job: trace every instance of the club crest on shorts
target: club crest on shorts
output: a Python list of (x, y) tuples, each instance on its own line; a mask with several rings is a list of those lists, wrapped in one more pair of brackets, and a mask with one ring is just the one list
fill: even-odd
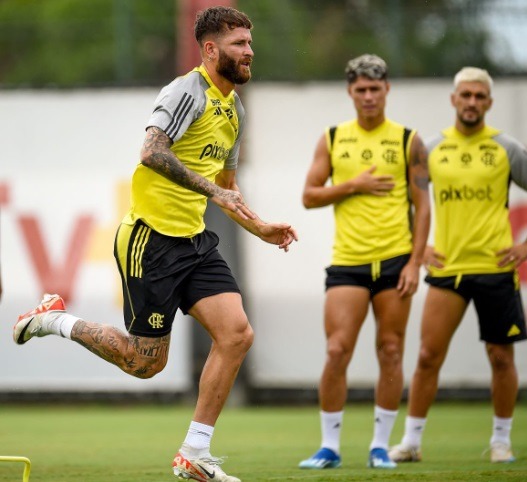
[(159, 329), (163, 328), (164, 316), (164, 315), (157, 313), (152, 313), (148, 319), (148, 323), (155, 329)]

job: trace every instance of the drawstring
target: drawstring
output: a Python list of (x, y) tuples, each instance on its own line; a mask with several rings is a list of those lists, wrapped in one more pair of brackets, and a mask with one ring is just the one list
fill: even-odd
[(458, 273), (455, 280), (455, 284), (454, 289), (456, 289), (458, 288), (462, 278), (462, 273)]
[(375, 281), (380, 277), (381, 273), (381, 261), (373, 261), (371, 265), (371, 271), (372, 281)]
[(513, 276), (515, 292), (520, 290), (520, 280), (519, 273), (518, 269), (515, 269), (514, 272)]

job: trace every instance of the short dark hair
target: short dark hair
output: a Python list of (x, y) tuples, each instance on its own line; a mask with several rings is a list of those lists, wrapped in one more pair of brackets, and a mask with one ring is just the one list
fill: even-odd
[(354, 83), (358, 77), (365, 77), (374, 80), (387, 80), (388, 69), (385, 61), (376, 55), (372, 54), (365, 54), (348, 61), (345, 72), (348, 83)]
[(219, 6), (215, 6), (199, 12), (196, 17), (194, 28), (195, 38), (201, 47), (204, 37), (208, 35), (219, 35), (228, 30), (232, 30), (239, 27), (251, 30), (253, 26), (251, 21), (246, 14), (231, 7)]

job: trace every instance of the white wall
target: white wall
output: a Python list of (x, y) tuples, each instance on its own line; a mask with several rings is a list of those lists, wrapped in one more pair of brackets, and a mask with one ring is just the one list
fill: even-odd
[[(163, 373), (148, 381), (133, 379), (72, 342), (54, 337), (32, 340), (24, 346), (16, 346), (12, 340), (12, 327), (18, 315), (37, 306), (44, 290), (71, 294), (68, 311), (87, 320), (107, 323), (122, 328), (120, 281), (113, 257), (113, 235), (128, 205), (128, 182), (133, 171), (144, 135), (144, 126), (158, 90), (147, 89), (134, 91), (74, 91), (70, 92), (10, 91), (0, 92), (0, 135), (2, 150), (0, 166), (1, 258), (4, 293), (0, 306), (0, 364), (5, 367), (0, 382), (0, 389), (19, 390), (116, 390), (120, 391), (165, 390), (186, 390), (190, 385), (188, 340), (189, 332), (188, 319), (177, 316), (168, 366)], [(73, 252), (81, 252), (78, 266), (68, 277), (67, 271), (73, 264), (67, 263), (68, 249), (73, 245)], [(49, 260), (39, 273), (32, 254), (40, 248)], [(81, 234), (76, 245), (72, 234), (83, 224), (82, 216), (92, 221), (91, 229)], [(24, 219), (36, 229), (25, 235), (20, 222)]]
[[(314, 148), (325, 127), (355, 116), (344, 82), (323, 84), (253, 84), (246, 92), (245, 102), (249, 115), (249, 133), (246, 145), (246, 162), (243, 166), (240, 185), (248, 202), (264, 219), (283, 220), (292, 223), (299, 232), (300, 240), (288, 254), (279, 253), (246, 235), (244, 258), (251, 316), (256, 332), (256, 339), (249, 361), (253, 380), (257, 386), (274, 387), (313, 387), (317, 385), (324, 360), (323, 314), (325, 267), (329, 264), (333, 233), (332, 211), (331, 207), (307, 211), (301, 205), (301, 193)], [(388, 116), (404, 124), (418, 129), (423, 139), (451, 124), (454, 119), (449, 100), (451, 88), (447, 81), (393, 81), (388, 101)], [(441, 376), (442, 386), (487, 386), (489, 378), (489, 368), (479, 336), (474, 310), (471, 306), (454, 339)], [(500, 81), (494, 90), (495, 104), (487, 119), (489, 124), (500, 127), (527, 144), (527, 81)], [(350, 386), (371, 386), (378, 375), (374, 352), (374, 323), (370, 313), (364, 325), (348, 375)], [(416, 363), (419, 335), (419, 321), (426, 284), (422, 283), (414, 300), (408, 330), (404, 367), (407, 381), (411, 376)], [(522, 386), (527, 386), (527, 342), (517, 344), (517, 358)], [(511, 207), (527, 204), (527, 195), (514, 189)]]
[[(0, 363), (8, 368), (0, 379), (0, 390), (186, 390), (190, 385), (190, 319), (177, 315), (169, 363), (165, 371), (150, 381), (134, 380), (73, 343), (52, 337), (17, 346), (11, 341), (11, 331), (17, 315), (37, 305), (44, 289), (64, 288), (71, 294), (68, 310), (88, 320), (99, 321), (122, 327), (119, 280), (112, 253), (114, 231), (128, 204), (128, 185), (144, 135), (143, 130), (158, 89), (53, 92), (45, 91), (0, 91), (0, 139), (2, 147), (0, 166), (1, 259), (4, 295), (0, 305)], [(290, 221), (298, 229), (301, 240), (286, 254), (242, 232), (242, 258), (245, 299), (257, 337), (246, 364), (251, 378), (258, 387), (316, 387), (324, 359), (322, 312), (324, 289), (324, 267), (329, 263), (333, 229), (331, 208), (307, 211), (301, 206), (301, 192), (313, 149), (324, 127), (349, 118), (353, 112), (343, 84), (252, 84), (244, 88), (244, 101), (249, 117), (239, 183), (249, 204), (265, 219)], [(449, 85), (443, 82), (394, 81), (387, 113), (397, 121), (418, 128), (424, 138), (452, 122), (452, 110), (448, 104)], [(444, 385), (486, 385), (489, 372), (472, 310), (458, 331), (443, 371)], [(499, 82), (495, 90), (496, 102), (488, 122), (527, 142), (527, 81)], [(377, 373), (373, 349), (373, 322), (367, 319), (349, 374), (350, 384), (372, 386)], [(414, 299), (404, 367), (409, 378), (415, 362), (423, 290)], [(527, 386), (527, 343), (518, 345), (517, 356), (522, 386)], [(93, 222), (77, 243), (72, 237), (82, 215)], [(68, 272), (67, 253), (72, 243), (81, 257), (74, 271)], [(32, 255), (40, 247), (50, 261), (38, 271)], [(513, 206), (527, 205), (526, 197), (515, 190)], [(32, 235), (24, 235), (23, 222), (36, 228)], [(66, 285), (55, 282), (71, 276)]]

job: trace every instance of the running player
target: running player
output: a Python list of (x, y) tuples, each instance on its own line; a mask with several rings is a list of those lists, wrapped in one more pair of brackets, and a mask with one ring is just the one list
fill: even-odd
[(148, 379), (162, 370), (167, 361), (173, 319), (178, 308), (198, 320), (208, 332), (212, 340), (210, 353), (201, 375), (197, 404), (187, 435), (173, 462), (174, 473), (181, 478), (202, 481), (239, 482), (238, 478), (226, 475), (219, 465), (221, 460), (210, 455), (210, 445), (215, 425), (233, 384), (241, 364), (253, 341), (253, 332), (243, 308), (239, 288), (229, 268), (217, 250), (218, 236), (205, 228), (203, 218), (208, 199), (220, 206), (230, 218), (255, 235), (287, 252), (297, 235), (288, 223), (264, 223), (247, 205), (238, 188), (235, 177), (242, 133), (245, 121), (244, 108), (233, 88), (250, 80), (253, 55), (250, 19), (243, 13), (229, 7), (212, 7), (198, 14), (195, 25), (195, 34), (204, 62), (185, 76), (179, 77), (161, 90), (148, 124), (140, 161), (132, 178), (132, 207), (119, 228), (115, 244), (115, 254), (122, 279), (126, 333), (109, 326), (86, 321), (65, 312), (63, 300), (57, 295), (48, 295), (36, 309), (21, 316), (14, 328), (15, 343), (23, 344), (33, 337), (53, 334), (69, 338), (131, 375)]

